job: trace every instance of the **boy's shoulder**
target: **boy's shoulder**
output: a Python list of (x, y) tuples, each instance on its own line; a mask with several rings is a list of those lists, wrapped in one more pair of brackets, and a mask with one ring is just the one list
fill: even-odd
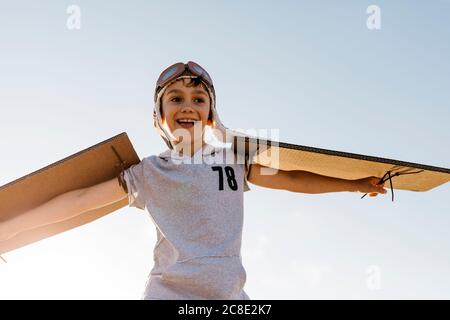
[[(229, 161), (237, 163), (242, 163), (243, 155), (235, 152), (231, 147), (226, 145), (222, 146), (207, 144), (201, 151), (201, 155), (204, 159), (211, 158), (220, 158), (225, 157)], [(165, 151), (158, 154), (149, 155), (141, 159), (142, 164), (148, 164), (160, 162), (166, 162), (171, 159), (172, 160), (190, 160), (178, 155), (170, 149), (165, 150)], [(194, 158), (200, 156), (200, 154), (195, 154)]]

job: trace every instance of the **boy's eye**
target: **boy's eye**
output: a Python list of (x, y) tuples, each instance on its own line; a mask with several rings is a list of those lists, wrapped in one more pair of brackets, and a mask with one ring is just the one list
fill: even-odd
[[(170, 99), (170, 101), (175, 102), (180, 102), (181, 100), (181, 98), (179, 97), (174, 97)], [(194, 102), (199, 103), (203, 103), (204, 101), (204, 99), (200, 98), (196, 98), (195, 97)]]

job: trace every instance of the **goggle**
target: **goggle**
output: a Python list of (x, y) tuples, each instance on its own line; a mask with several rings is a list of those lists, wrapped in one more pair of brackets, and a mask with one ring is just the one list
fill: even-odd
[(154, 99), (156, 101), (158, 93), (163, 87), (180, 76), (187, 71), (196, 76), (197, 76), (207, 84), (214, 93), (214, 89), (211, 77), (209, 75), (206, 70), (196, 63), (191, 61), (190, 60), (187, 64), (179, 62), (170, 66), (162, 72), (157, 81)]

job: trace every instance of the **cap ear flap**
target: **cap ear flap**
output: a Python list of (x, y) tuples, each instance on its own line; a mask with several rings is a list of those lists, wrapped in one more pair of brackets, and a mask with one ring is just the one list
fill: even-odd
[(159, 107), (159, 112), (161, 119), (162, 122), (164, 122), (165, 118), (164, 112), (163, 111), (162, 100), (161, 98), (161, 103)]
[(213, 114), (211, 109), (210, 109), (207, 121), (207, 124), (211, 126), (213, 121)]

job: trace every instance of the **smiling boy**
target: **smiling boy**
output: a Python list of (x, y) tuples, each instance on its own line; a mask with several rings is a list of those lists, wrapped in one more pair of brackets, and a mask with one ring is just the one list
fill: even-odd
[[(147, 210), (155, 225), (157, 234), (157, 242), (154, 248), (154, 265), (145, 288), (144, 299), (250, 299), (244, 290), (246, 273), (241, 260), (241, 245), (243, 221), (243, 192), (250, 190), (247, 182), (263, 187), (311, 194), (342, 191), (370, 193), (374, 195), (387, 192), (382, 185), (375, 185), (380, 178), (372, 177), (356, 180), (346, 180), (324, 176), (305, 171), (274, 171), (272, 175), (261, 174), (262, 165), (250, 163), (228, 148), (216, 147), (205, 142), (204, 131), (207, 126), (220, 131), (226, 131), (217, 114), (215, 91), (209, 74), (195, 62), (174, 64), (163, 71), (157, 82), (155, 92), (154, 125), (169, 148), (165, 152), (144, 158), (141, 162), (126, 169), (118, 177), (91, 187), (65, 193), (32, 210), (6, 222), (0, 223), (0, 241), (6, 240), (20, 232), (50, 223), (61, 221), (102, 206), (128, 198), (129, 206)], [(189, 161), (199, 157), (202, 161), (193, 163)]]

